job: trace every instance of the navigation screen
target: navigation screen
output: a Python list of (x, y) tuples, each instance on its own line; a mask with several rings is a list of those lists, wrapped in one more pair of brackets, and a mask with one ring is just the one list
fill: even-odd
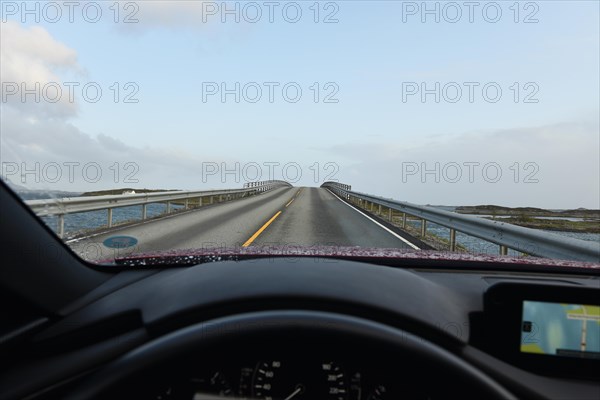
[(585, 358), (600, 359), (600, 306), (529, 301), (523, 301), (523, 315), (521, 327), (521, 343), (520, 352)]

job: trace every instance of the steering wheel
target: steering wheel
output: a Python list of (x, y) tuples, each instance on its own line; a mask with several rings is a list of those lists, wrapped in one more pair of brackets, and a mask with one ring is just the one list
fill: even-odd
[(419, 364), (426, 366), (428, 374), (435, 373), (427, 378), (431, 385), (436, 385), (451, 376), (452, 381), (464, 391), (456, 396), (503, 400), (512, 400), (517, 398), (488, 376), (459, 357), (438, 345), (400, 329), (362, 318), (329, 312), (302, 310), (275, 310), (240, 314), (223, 317), (189, 326), (157, 338), (121, 356), (83, 379), (66, 398), (69, 399), (100, 399), (134, 376), (178, 357), (183, 357), (192, 350), (200, 353), (232, 343), (239, 343), (254, 335), (273, 336), (302, 332), (341, 338), (354, 338), (363, 343), (375, 344), (403, 355), (408, 359), (419, 360)]

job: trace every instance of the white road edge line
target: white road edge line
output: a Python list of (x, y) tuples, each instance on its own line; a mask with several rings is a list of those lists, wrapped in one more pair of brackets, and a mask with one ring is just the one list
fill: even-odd
[(331, 190), (327, 189), (330, 193), (336, 197), (340, 202), (349, 207), (374, 223), (405, 243), (411, 247), (416, 250), (420, 250), (420, 248), (415, 245), (404, 238), (383, 225), (361, 211), (345, 202), (334, 193)]

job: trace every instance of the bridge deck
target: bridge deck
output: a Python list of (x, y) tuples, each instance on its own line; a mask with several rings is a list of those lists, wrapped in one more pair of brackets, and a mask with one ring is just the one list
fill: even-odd
[[(107, 232), (71, 243), (71, 247), (85, 259), (90, 260), (108, 259), (118, 255), (167, 250), (190, 249), (230, 248), (244, 245), (249, 246), (274, 245), (279, 246), (313, 246), (320, 245), (400, 248), (410, 248), (406, 241), (338, 198), (326, 189), (287, 187), (273, 190), (251, 198), (218, 204), (128, 226), (118, 227)], [(126, 249), (110, 249), (102, 244), (106, 238), (122, 235), (135, 237), (139, 242), (134, 247)]]

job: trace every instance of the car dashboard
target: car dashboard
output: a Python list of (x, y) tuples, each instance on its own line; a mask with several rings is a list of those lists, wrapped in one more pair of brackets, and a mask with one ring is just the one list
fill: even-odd
[[(43, 320), (13, 342), (0, 376), (1, 398), (53, 399), (87, 397), (85, 390), (97, 375), (110, 382), (105, 393), (90, 398), (188, 399), (241, 398), (280, 400), (320, 399), (343, 400), (433, 399), (454, 396), (480, 398), (481, 392), (451, 366), (460, 364), (471, 373), (481, 374), (507, 393), (503, 398), (599, 398), (600, 381), (594, 373), (584, 373), (548, 358), (537, 364), (522, 359), (512, 340), (521, 333), (519, 308), (503, 307), (494, 293), (498, 292), (515, 301), (514, 293), (568, 293), (569, 302), (583, 295), (582, 305), (598, 300), (600, 281), (595, 270), (567, 269), (542, 272), (535, 270), (500, 270), (478, 263), (394, 266), (372, 262), (312, 257), (273, 257), (234, 261), (223, 261), (184, 267), (125, 269), (65, 309), (60, 317)], [(429, 357), (434, 350), (444, 352), (444, 361)], [(584, 360), (585, 368), (597, 366), (597, 360)], [(124, 371), (122, 378), (112, 379), (116, 371)], [(410, 349), (423, 346), (421, 353)]]

